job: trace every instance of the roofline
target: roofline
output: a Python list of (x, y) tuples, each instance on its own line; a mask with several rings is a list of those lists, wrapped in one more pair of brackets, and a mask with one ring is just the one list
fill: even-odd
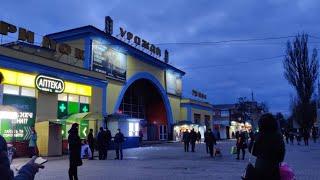
[[(85, 31), (81, 33), (75, 34), (74, 35), (85, 34), (88, 34), (92, 33), (101, 37), (106, 38), (106, 37), (112, 40), (116, 41), (121, 44), (120, 45), (137, 52), (147, 56), (149, 58), (150, 58), (161, 65), (162, 65), (165, 67), (169, 67), (169, 69), (171, 69), (181, 74), (182, 76), (186, 74), (185, 72), (177, 68), (158, 59), (138, 49), (137, 49), (130, 45), (120, 40), (113, 36), (108, 34), (101, 30), (91, 25), (86, 25), (88, 26), (83, 26), (76, 28), (71, 29), (58, 32), (45, 35), (54, 39), (62, 39), (68, 37), (66, 36), (59, 36), (60, 35), (74, 31), (81, 30), (85, 30)], [(93, 30), (91, 31), (87, 30), (89, 29)], [(72, 35), (70, 35), (68, 36), (74, 36)], [(54, 37), (54, 36), (58, 36), (58, 37)]]

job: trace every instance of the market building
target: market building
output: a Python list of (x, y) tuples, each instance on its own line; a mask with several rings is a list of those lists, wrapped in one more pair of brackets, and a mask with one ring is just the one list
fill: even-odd
[(169, 64), (169, 53), (130, 32), (120, 28), (120, 35), (113, 36), (113, 21), (108, 16), (105, 20), (106, 29), (103, 31), (90, 25), (46, 35), (43, 37), (41, 45), (36, 45), (33, 32), (2, 21), (0, 23), (0, 33), (4, 36), (19, 32), (17, 41), (0, 44), (0, 71), (5, 78), (0, 90), (0, 104), (4, 107), (10, 107), (1, 110), (0, 125), (0, 134), (5, 137), (8, 142), (13, 143), (22, 156), (26, 153), (28, 141), (33, 126), (38, 134), (38, 147), (41, 155), (60, 155), (67, 147), (66, 140), (71, 124), (76, 122), (80, 124), (80, 137), (84, 139), (91, 128), (95, 131), (101, 126), (108, 127), (114, 135), (119, 127), (126, 137), (125, 147), (134, 147), (138, 145), (139, 136), (143, 135), (143, 140), (167, 140), (173, 138), (173, 125), (178, 123), (181, 119), (182, 76), (186, 73)]
[(189, 131), (193, 129), (195, 129), (195, 131), (200, 131), (202, 139), (204, 138), (204, 132), (209, 128), (213, 128), (212, 124), (213, 110), (213, 106), (209, 103), (194, 99), (189, 99), (183, 98), (181, 101), (181, 107), (180, 111), (181, 115), (181, 121), (177, 122), (174, 127), (174, 140), (179, 141), (181, 141), (183, 132), (188, 129)]

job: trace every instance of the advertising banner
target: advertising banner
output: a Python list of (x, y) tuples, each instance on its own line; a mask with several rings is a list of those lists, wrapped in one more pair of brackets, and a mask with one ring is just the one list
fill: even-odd
[(176, 96), (181, 96), (182, 94), (182, 79), (180, 75), (178, 74), (176, 74), (170, 71), (166, 71), (166, 82), (167, 92), (171, 94), (178, 95)]
[(26, 97), (11, 95), (4, 95), (3, 98), (3, 104), (6, 105), (11, 106), (17, 109), (18, 111), (18, 118), (14, 120), (12, 119), (0, 119), (0, 134), (9, 142), (14, 140), (17, 141), (25, 141), (30, 139), (31, 135), (31, 128), (34, 127), (35, 123), (36, 113), (36, 99), (31, 97)]
[(92, 70), (95, 71), (106, 74), (109, 77), (114, 79), (126, 81), (127, 62), (126, 55), (115, 50), (106, 45), (102, 44), (104, 43), (96, 40), (92, 40), (92, 55), (93, 63)]

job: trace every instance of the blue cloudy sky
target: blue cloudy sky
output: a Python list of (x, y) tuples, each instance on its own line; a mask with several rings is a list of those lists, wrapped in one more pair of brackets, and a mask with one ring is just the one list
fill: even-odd
[[(86, 25), (93, 25), (101, 29), (104, 29), (104, 16), (108, 15), (113, 18), (115, 25), (115, 34), (119, 33), (120, 25), (155, 44), (161, 43), (223, 41), (227, 40), (293, 36), (299, 33), (306, 32), (316, 37), (320, 37), (320, 1), (314, 0), (240, 0), (199, 0), (195, 1), (177, 0), (146, 1), (138, 0), (133, 1), (107, 0), (92, 0), (88, 1), (72, 0), (39, 1), (31, 0), (26, 1), (13, 0), (2, 2), (0, 8), (0, 19), (10, 22), (18, 26), (27, 28), (40, 34), (46, 34)], [(250, 97), (253, 90), (256, 101), (266, 101), (271, 111), (289, 113), (289, 107), (290, 97), (294, 96), (294, 91), (283, 77), (282, 56), (285, 51), (285, 45), (288, 38), (272, 40), (224, 43), (206, 45), (174, 44), (165, 44), (160, 47), (170, 49), (170, 63), (186, 72), (184, 79), (184, 96), (190, 96), (192, 89), (197, 89), (207, 94), (210, 102), (215, 104), (224, 103), (234, 103), (240, 95)], [(320, 39), (310, 38), (310, 46), (319, 48)]]

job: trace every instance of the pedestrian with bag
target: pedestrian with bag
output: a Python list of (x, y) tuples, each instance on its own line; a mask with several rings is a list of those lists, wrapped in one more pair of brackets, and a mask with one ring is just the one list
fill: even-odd
[(116, 158), (114, 159), (120, 160), (118, 159), (123, 160), (123, 145), (125, 138), (124, 140), (124, 135), (122, 133), (120, 129), (119, 130), (118, 128), (117, 133), (114, 138), (114, 141), (116, 153)]
[(205, 136), (205, 141), (209, 151), (211, 157), (213, 157), (214, 153), (213, 152), (214, 146), (216, 143), (216, 139), (213, 133), (210, 128), (206, 131)]
[(284, 160), (285, 154), (285, 145), (282, 134), (281, 134), (278, 123), (272, 114), (268, 113), (261, 116), (259, 123), (259, 132), (256, 137), (254, 142), (249, 145), (249, 150), (256, 159), (254, 170), (255, 172), (255, 179), (264, 180), (281, 180), (280, 173), (280, 163)]
[(242, 160), (244, 160), (245, 156), (245, 150), (247, 147), (247, 141), (246, 136), (244, 132), (240, 132), (238, 137), (236, 145), (237, 149), (237, 158), (235, 159), (239, 160), (240, 158), (240, 150), (242, 153)]
[(82, 165), (81, 152), (81, 140), (78, 133), (79, 132), (78, 127), (79, 129), (79, 125), (77, 123), (73, 123), (71, 128), (68, 132), (69, 134), (68, 138), (69, 150), (69, 162), (70, 162), (69, 166), (69, 170), (68, 172), (69, 176), (69, 180), (78, 180), (77, 170), (78, 166), (80, 166)]
[(185, 152), (189, 152), (189, 148), (190, 138), (190, 134), (187, 128), (186, 130), (183, 134), (184, 149)]
[(92, 154), (91, 160), (95, 159), (94, 158), (94, 148), (95, 142), (93, 133), (93, 129), (90, 129), (87, 139), (88, 144)]
[(100, 127), (100, 130), (97, 136), (98, 146), (99, 160), (104, 160), (106, 159), (106, 155), (107, 141), (107, 136), (106, 131), (104, 131), (103, 127)]

